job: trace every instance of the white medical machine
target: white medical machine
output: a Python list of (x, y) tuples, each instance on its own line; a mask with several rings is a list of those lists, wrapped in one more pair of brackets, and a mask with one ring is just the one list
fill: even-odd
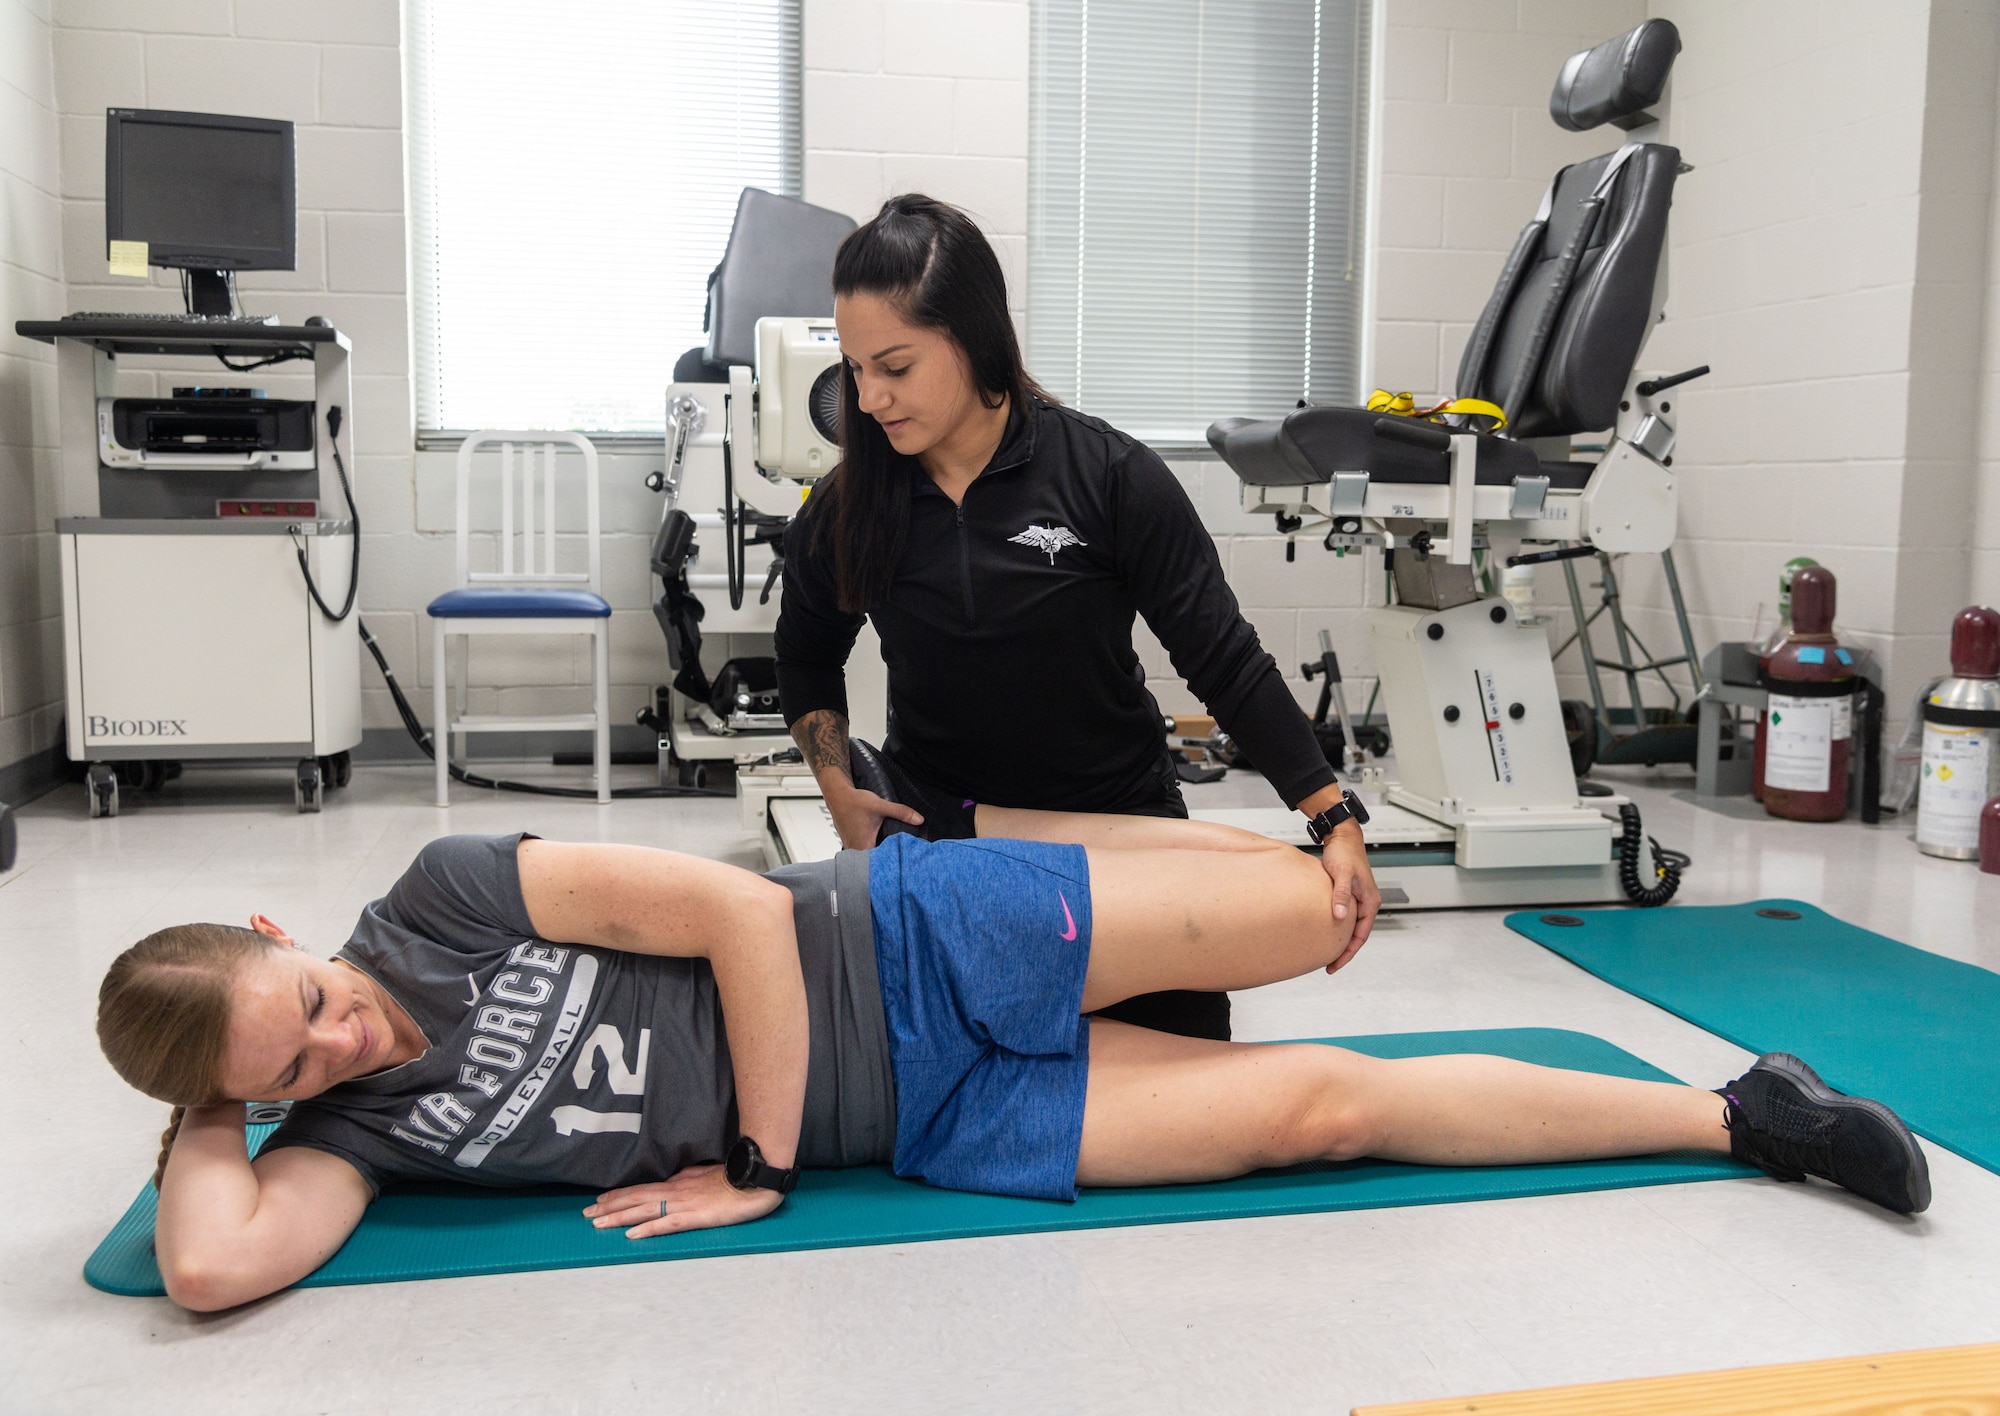
[[(755, 189), (742, 193), (726, 254), (709, 282), (710, 342), (684, 356), (666, 393), (666, 467), (647, 483), (666, 497), (651, 563), (662, 590), (653, 605), (677, 676), (640, 719), (659, 733), (662, 780), (671, 769), (681, 785), (704, 785), (707, 763), (734, 761), (744, 825), (763, 831), (766, 803), (775, 797), (819, 796), (817, 781), (799, 762), (778, 711), (774, 686), (746, 685), (731, 703), (714, 690), (700, 650), (705, 635), (774, 633), (782, 589), (784, 533), (815, 481), (836, 464), (840, 350), (830, 311), (833, 250), (855, 223), (841, 214)], [(864, 626), (847, 666), (850, 731), (878, 743), (886, 730), (886, 671), (873, 628)]]
[(357, 529), (344, 458), (351, 445), (350, 342), (321, 317), (290, 327), (239, 310), (235, 273), (296, 267), (296, 161), (293, 123), (256, 117), (112, 108), (105, 117), (105, 229), (111, 274), (144, 279), (152, 267), (179, 271), (187, 313), (99, 313), (17, 323), (17, 333), (56, 345), (61, 446), (56, 511), (63, 617), (67, 755), (86, 764), (90, 815), (116, 815), (120, 786), (154, 788), (190, 761), (291, 759), (297, 809), (319, 811), (324, 786), (344, 786), (361, 729), (358, 621), (352, 614)]
[[(1669, 21), (1652, 20), (1565, 63), (1550, 104), (1558, 125), (1580, 131), (1611, 122), (1626, 131), (1616, 151), (1562, 169), (1514, 250), (1463, 355), (1457, 391), (1505, 410), (1507, 437), (1486, 435), (1471, 417), (1447, 425), (1360, 408), (1305, 407), (1279, 420), (1227, 419), (1211, 428), (1208, 440), (1240, 477), (1243, 509), (1273, 516), (1285, 534), (1321, 536), (1328, 551), (1382, 551), (1395, 599), (1366, 618), (1400, 779), (1363, 781), (1371, 862), (1387, 901), (1412, 907), (1664, 901), (1675, 881), (1642, 857), (1636, 808), (1620, 797), (1579, 795), (1545, 631), (1519, 622), (1509, 601), (1477, 583), (1475, 552), (1492, 568), (1619, 552), (1659, 554), (1686, 634), (1671, 557), (1677, 510), (1672, 388), (1707, 369), (1669, 377), (1633, 369), (1648, 333), (1661, 317), (1667, 290), (1666, 218), (1681, 154), (1663, 143), (1665, 85), (1680, 39)], [(1275, 810), (1202, 813), (1304, 843), (1297, 815)], [(1596, 461), (1570, 460), (1573, 435), (1604, 439)]]
[[(190, 761), (291, 759), (297, 808), (318, 811), (324, 787), (344, 785), (362, 731), (357, 620), (335, 621), (311, 601), (301, 561), (329, 606), (347, 599), (354, 534), (332, 452), (351, 448), (349, 340), (330, 325), (278, 326), (252, 322), (106, 315), (20, 323), (21, 334), (56, 344), (61, 438), (56, 519), (62, 594), (67, 755), (88, 768), (90, 814), (116, 815), (121, 787), (154, 786)], [(310, 398), (266, 399), (249, 389), (176, 386), (172, 397), (119, 397), (118, 373), (149, 357), (189, 362), (282, 360), (311, 369)], [(221, 372), (232, 385), (245, 381), (242, 372)]]

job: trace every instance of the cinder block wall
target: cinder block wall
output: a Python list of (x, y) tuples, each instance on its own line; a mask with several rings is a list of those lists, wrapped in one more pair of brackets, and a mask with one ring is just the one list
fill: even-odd
[(0, 407), (0, 801), (39, 788), (49, 769), (47, 754), (57, 736), (62, 694), (60, 607), (52, 517), (57, 419), (53, 349), (14, 334), (16, 320), (54, 317), (64, 309), (56, 90), (48, 8), (35, 0), (0, 0), (0, 214)]
[[(1809, 554), (1835, 570), (1840, 582), (1838, 629), (1885, 659), (1892, 729), (1899, 731), (1918, 685), (1942, 669), (1949, 617), (1970, 598), (1977, 506), (1996, 502), (1992, 435), (1982, 468), (1979, 437), (1991, 421), (1993, 355), (1981, 355), (1992, 263), (1987, 251), (1994, 157), (1996, 14), (1991, 4), (1899, 2), (1826, 8), (1812, 25), (1793, 24), (1781, 7), (1654, 3), (1682, 29), (1685, 49), (1675, 73), (1673, 139), (1696, 169), (1678, 187), (1673, 227), (1673, 296), (1647, 361), (1668, 368), (1709, 362), (1715, 374), (1685, 389), (1677, 463), (1683, 497), (1678, 561), (1702, 645), (1771, 627), (1779, 568), (1792, 555)], [(1628, 575), (1638, 621), (1663, 640), (1670, 634), (1658, 575)]]
[[(54, 7), (55, 86), (62, 115), (62, 222), (71, 309), (179, 310), (178, 277), (159, 271), (146, 283), (110, 276), (106, 262), (103, 207), (104, 110), (114, 106), (220, 111), (287, 119), (297, 124), (298, 211), (296, 271), (244, 273), (238, 283), (245, 308), (294, 322), (317, 313), (353, 339), (352, 479), (364, 532), (361, 610), (412, 695), (430, 681), (415, 652), (414, 623), (423, 603), (449, 583), (449, 549), (442, 579), (411, 573), (416, 566), (435, 571), (438, 556), (416, 532), (403, 148), (402, 18), (397, 0), (350, 0), (328, 5), (298, 0), (60, 1)], [(398, 721), (371, 663), (362, 674), (369, 727), (389, 727)], [(273, 370), (254, 379), (275, 396), (311, 396), (305, 377)], [(173, 379), (155, 377), (149, 366), (120, 373), (121, 387), (144, 393)], [(186, 366), (213, 382), (214, 364)]]

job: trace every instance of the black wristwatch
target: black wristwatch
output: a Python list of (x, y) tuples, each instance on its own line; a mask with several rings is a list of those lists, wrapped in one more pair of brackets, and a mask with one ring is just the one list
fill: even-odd
[(1343, 789), (1341, 801), (1308, 820), (1307, 831), (1315, 845), (1323, 845), (1326, 839), (1332, 835), (1336, 827), (1350, 819), (1359, 824), (1366, 824), (1370, 817), (1362, 800), (1351, 789)]
[(796, 1186), (802, 1169), (797, 1164), (788, 1169), (778, 1169), (767, 1164), (757, 1144), (749, 1136), (739, 1136), (727, 1153), (724, 1165), (726, 1180), (738, 1190), (767, 1189), (787, 1196)]

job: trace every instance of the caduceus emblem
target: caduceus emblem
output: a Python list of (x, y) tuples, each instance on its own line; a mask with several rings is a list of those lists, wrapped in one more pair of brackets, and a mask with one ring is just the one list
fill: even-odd
[(1071, 546), (1088, 545), (1066, 526), (1049, 526), (1031, 525), (1021, 533), (1010, 538), (1010, 542), (1030, 546), (1046, 554), (1050, 563), (1054, 563), (1056, 552)]

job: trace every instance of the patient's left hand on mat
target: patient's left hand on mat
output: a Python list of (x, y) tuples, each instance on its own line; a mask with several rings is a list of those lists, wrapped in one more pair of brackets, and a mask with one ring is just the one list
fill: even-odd
[(1335, 918), (1340, 920), (1351, 913), (1354, 923), (1346, 948), (1325, 970), (1332, 973), (1349, 963), (1368, 938), (1380, 906), (1380, 894), (1367, 859), (1365, 843), (1359, 829), (1351, 823), (1343, 823), (1324, 844), (1320, 860), (1333, 885)]
[(783, 1196), (769, 1189), (740, 1190), (729, 1184), (721, 1165), (701, 1165), (684, 1168), (668, 1180), (621, 1188), (601, 1194), (595, 1203), (581, 1211), (596, 1228), (624, 1228), (629, 1239), (744, 1223), (768, 1215), (782, 1203)]

